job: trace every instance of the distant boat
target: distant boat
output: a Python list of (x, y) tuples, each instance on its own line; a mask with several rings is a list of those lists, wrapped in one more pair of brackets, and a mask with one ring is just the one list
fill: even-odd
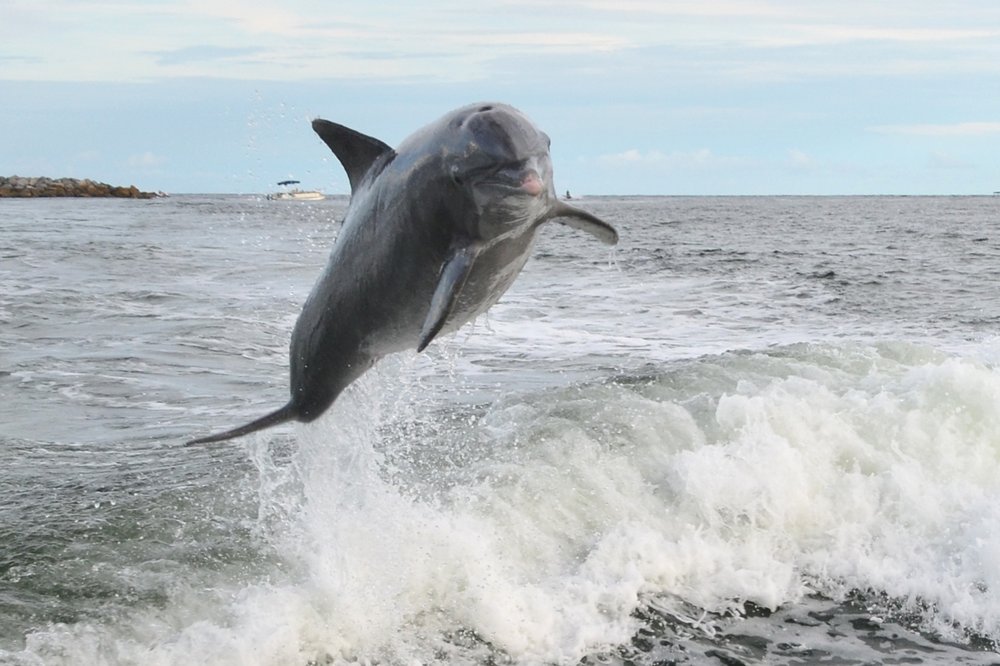
[[(321, 192), (313, 190), (309, 191), (296, 188), (290, 188), (278, 192), (266, 195), (268, 200), (288, 200), (315, 201), (325, 199), (325, 195)], [(287, 187), (299, 184), (299, 180), (284, 180), (277, 183), (278, 187)]]

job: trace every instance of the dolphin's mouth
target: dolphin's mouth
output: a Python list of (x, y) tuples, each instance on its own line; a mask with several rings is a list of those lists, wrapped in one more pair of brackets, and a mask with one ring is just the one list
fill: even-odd
[(533, 196), (538, 196), (545, 190), (545, 186), (537, 172), (533, 168), (525, 171), (521, 178), (520, 187), (521, 190)]
[(526, 194), (533, 197), (538, 196), (545, 192), (546, 186), (543, 178), (536, 169), (522, 162), (510, 165), (506, 165), (491, 169), (483, 174), (480, 183), (489, 187), (497, 187), (513, 194)]

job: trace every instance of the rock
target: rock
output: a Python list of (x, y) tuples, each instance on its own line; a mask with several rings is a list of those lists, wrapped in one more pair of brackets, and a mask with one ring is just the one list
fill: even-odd
[(67, 178), (53, 179), (46, 177), (24, 177), (16, 176), (0, 177), (0, 198), (7, 197), (112, 197), (138, 199), (143, 199), (156, 197), (156, 193), (140, 191), (136, 186), (116, 186), (87, 179), (79, 179)]

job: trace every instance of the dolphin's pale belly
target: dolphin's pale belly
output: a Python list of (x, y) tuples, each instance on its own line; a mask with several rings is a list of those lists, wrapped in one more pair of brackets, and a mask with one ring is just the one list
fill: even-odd
[[(530, 256), (536, 234), (532, 229), (518, 238), (490, 247), (479, 256), (452, 312), (441, 330), (442, 334), (452, 333), (485, 312), (498, 301), (514, 282)], [(408, 295), (404, 298), (395, 298), (396, 309), (393, 315), (382, 319), (382, 326), (370, 332), (365, 344), (366, 350), (375, 357), (415, 348), (418, 343), (422, 327), (427, 316), (439, 276), (440, 266), (435, 266), (421, 275), (398, 275), (396, 288)]]
[(536, 234), (532, 229), (520, 237), (495, 246), (485, 252), (478, 258), (470, 276), (460, 296), (455, 309), (443, 328), (443, 332), (454, 332), (462, 326), (482, 314), (499, 300), (515, 281), (530, 256)]

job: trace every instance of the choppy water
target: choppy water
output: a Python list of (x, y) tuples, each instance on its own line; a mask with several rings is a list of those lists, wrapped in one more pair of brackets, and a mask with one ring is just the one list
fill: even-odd
[(244, 422), (286, 402), (287, 342), (298, 310), (327, 255), (346, 201), (268, 202), (246, 197), (183, 196), (151, 201), (0, 201), (0, 662), (15, 664), (637, 663), (738, 664), (995, 663), (1000, 628), (1000, 198), (590, 198), (578, 203), (618, 226), (623, 243), (611, 252), (588, 238), (551, 224), (515, 286), (487, 317), (426, 351), (389, 358), (314, 425), (283, 427), (218, 447), (182, 448), (184, 439)]

